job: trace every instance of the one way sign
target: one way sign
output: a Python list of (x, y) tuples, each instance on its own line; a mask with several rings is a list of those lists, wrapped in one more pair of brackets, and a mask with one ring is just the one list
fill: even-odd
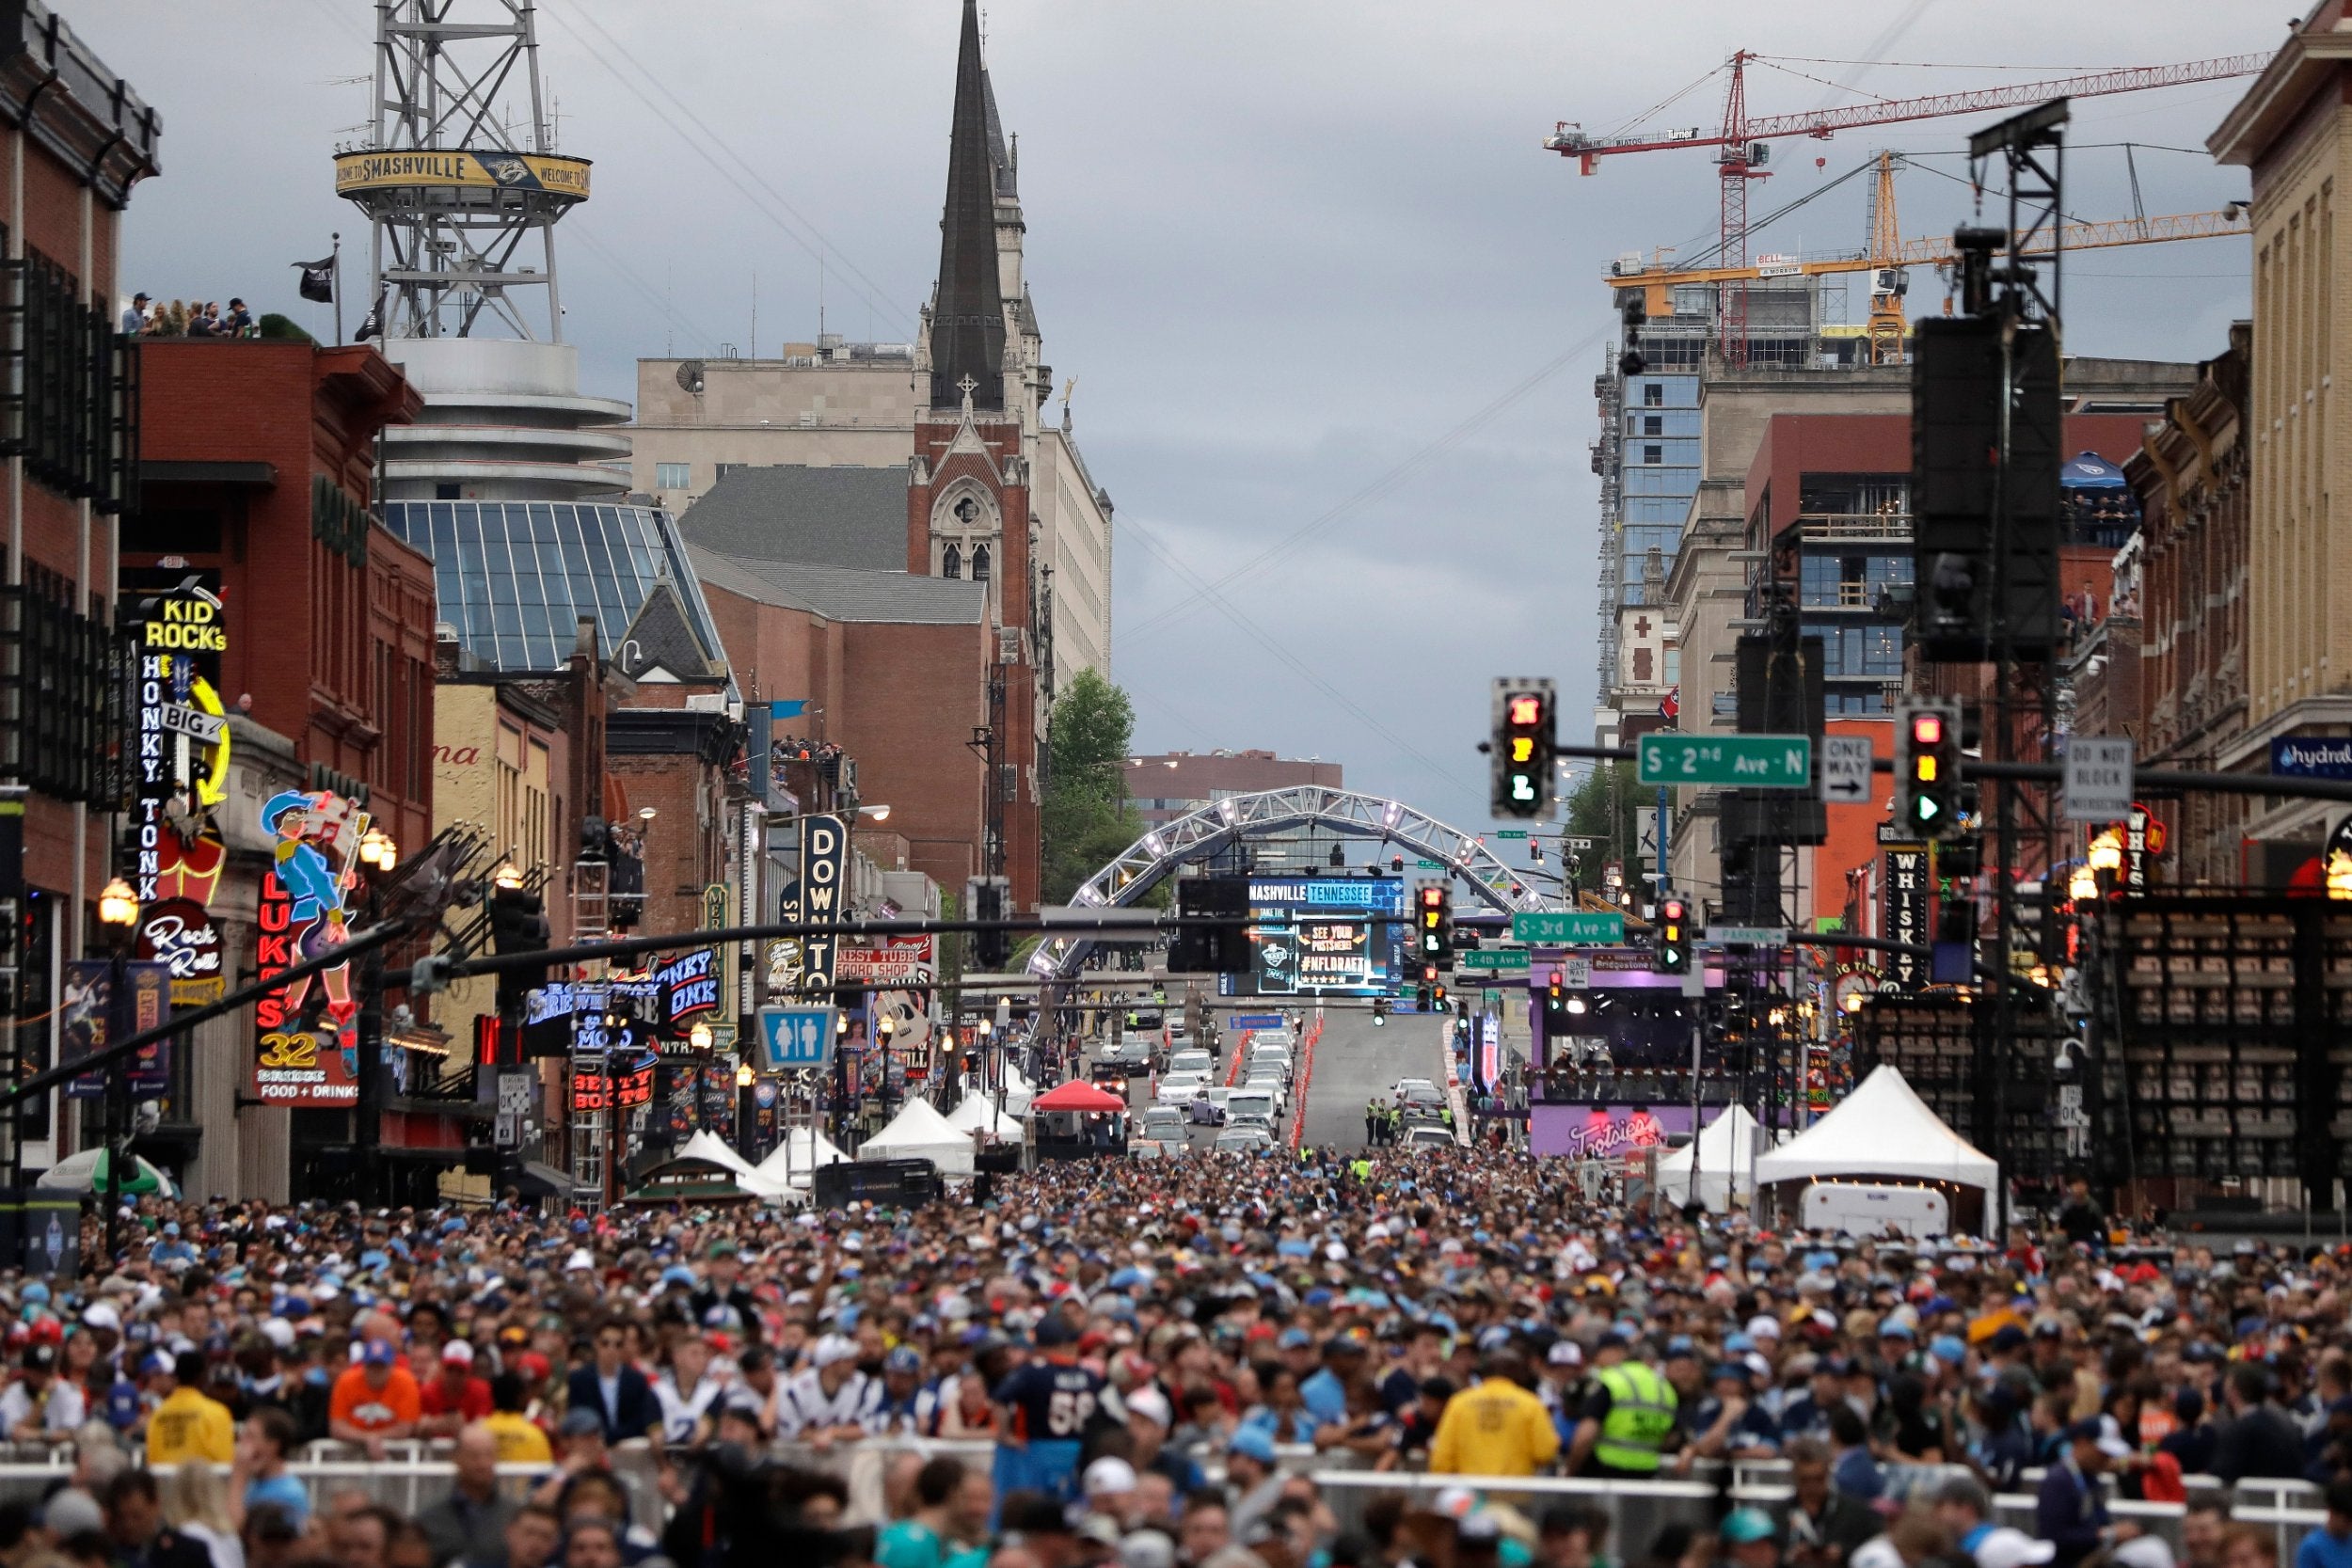
[(1832, 736), (1821, 738), (1820, 791), (1823, 801), (1833, 804), (1868, 804), (1871, 799), (1872, 747), (1868, 736)]

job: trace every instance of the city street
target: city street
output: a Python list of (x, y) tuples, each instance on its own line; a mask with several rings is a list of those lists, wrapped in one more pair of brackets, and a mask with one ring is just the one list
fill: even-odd
[(1385, 1097), (1400, 1076), (1441, 1077), (1440, 1021), (1421, 1015), (1400, 1014), (1376, 1028), (1367, 1008), (1335, 1007), (1325, 1012), (1325, 1030), (1314, 1054), (1312, 1082), (1306, 1100), (1304, 1143), (1316, 1148), (1330, 1145), (1351, 1148), (1364, 1144), (1364, 1103), (1375, 1095)]

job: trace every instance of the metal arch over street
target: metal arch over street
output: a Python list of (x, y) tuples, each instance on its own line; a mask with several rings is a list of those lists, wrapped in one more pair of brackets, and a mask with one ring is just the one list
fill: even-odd
[[(1561, 907), (1530, 889), (1515, 895), (1509, 890), (1523, 879), (1478, 839), (1391, 800), (1310, 785), (1230, 797), (1144, 834), (1073, 894), (1073, 905), (1109, 908), (1131, 906), (1181, 865), (1211, 856), (1237, 840), (1263, 837), (1302, 826), (1325, 827), (1336, 833), (1381, 840), (1441, 863), (1487, 904), (1505, 913)], [(1027, 963), (1030, 973), (1057, 982), (1075, 977), (1095, 942), (1091, 938), (1063, 937), (1042, 942)], [(1486, 878), (1500, 875), (1503, 886), (1491, 886)]]

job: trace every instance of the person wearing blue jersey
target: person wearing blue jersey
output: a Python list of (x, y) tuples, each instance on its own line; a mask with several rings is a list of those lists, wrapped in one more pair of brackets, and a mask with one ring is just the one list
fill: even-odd
[(998, 1498), (1016, 1489), (1033, 1490), (1065, 1501), (1074, 1500), (1077, 1470), (1086, 1429), (1104, 1397), (1104, 1379), (1078, 1364), (1067, 1323), (1051, 1313), (1036, 1324), (1035, 1342), (1040, 1354), (1009, 1373), (991, 1396), (999, 1408), (999, 1436), (994, 1457), (993, 1479)]

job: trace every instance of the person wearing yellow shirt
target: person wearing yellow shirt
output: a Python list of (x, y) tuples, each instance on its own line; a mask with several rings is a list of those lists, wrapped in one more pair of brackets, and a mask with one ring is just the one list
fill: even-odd
[(509, 1370), (491, 1379), (493, 1412), (481, 1422), (497, 1441), (499, 1464), (545, 1465), (552, 1463), (551, 1446), (545, 1431), (522, 1413), (526, 1393), (523, 1378)]
[(147, 1454), (150, 1467), (175, 1465), (190, 1460), (202, 1460), (227, 1467), (235, 1460), (235, 1424), (229, 1408), (201, 1392), (206, 1362), (201, 1353), (190, 1351), (177, 1355), (172, 1375), (173, 1387), (148, 1419)]
[(1449, 1400), (1432, 1439), (1428, 1466), (1430, 1472), (1491, 1476), (1529, 1476), (1551, 1462), (1560, 1450), (1559, 1434), (1541, 1400), (1521, 1384), (1522, 1363), (1516, 1352), (1502, 1350), (1489, 1354), (1482, 1365), (1480, 1382)]

